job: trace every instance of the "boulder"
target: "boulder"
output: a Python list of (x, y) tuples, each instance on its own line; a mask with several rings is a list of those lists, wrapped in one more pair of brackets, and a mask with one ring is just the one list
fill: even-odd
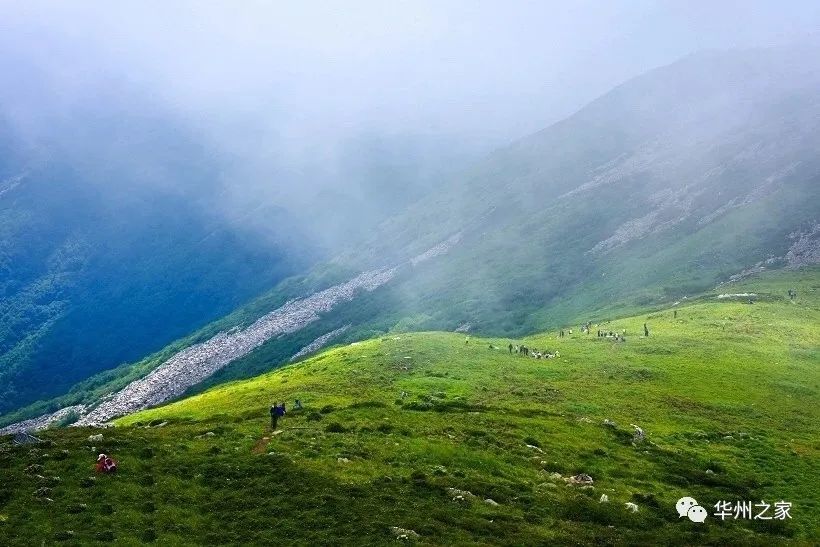
[(406, 529), (399, 527), (394, 526), (390, 528), (391, 533), (395, 536), (397, 540), (405, 540), (416, 539), (420, 537), (418, 533), (410, 529)]
[(567, 482), (572, 485), (592, 485), (594, 481), (592, 477), (585, 473), (578, 473), (580, 474), (564, 479)]

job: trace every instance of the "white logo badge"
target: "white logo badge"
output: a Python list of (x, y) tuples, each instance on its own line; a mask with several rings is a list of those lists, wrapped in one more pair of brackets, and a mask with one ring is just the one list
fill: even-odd
[(685, 516), (694, 522), (703, 523), (708, 515), (707, 511), (697, 503), (695, 499), (691, 497), (683, 497), (678, 500), (676, 504), (676, 509), (679, 515), (679, 518)]

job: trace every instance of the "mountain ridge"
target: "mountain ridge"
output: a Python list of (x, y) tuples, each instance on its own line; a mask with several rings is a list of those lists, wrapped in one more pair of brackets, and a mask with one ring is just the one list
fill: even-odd
[(308, 330), (270, 340), (195, 387), (194, 391), (225, 380), (250, 376), (265, 370), (273, 362), (284, 363), (310, 342), (345, 325), (351, 325), (338, 339), (343, 343), (385, 332), (411, 330), (454, 330), (468, 323), (477, 334), (520, 335), (584, 318), (618, 314), (634, 306), (661, 305), (713, 287), (750, 268), (779, 268), (792, 263), (788, 257), (804, 256), (803, 264), (816, 262), (818, 243), (816, 226), (820, 215), (820, 163), (814, 153), (815, 136), (820, 130), (820, 99), (812, 92), (820, 81), (820, 66), (783, 63), (782, 50), (765, 55), (736, 52), (692, 56), (624, 83), (565, 120), (494, 153), (429, 196), (382, 224), (368, 244), (343, 251), (335, 260), (272, 290), (232, 318), (217, 323), (225, 330), (250, 323), (292, 298), (303, 297), (365, 271), (423, 254), (457, 233), (460, 240), (445, 256), (390, 284), (326, 313)]

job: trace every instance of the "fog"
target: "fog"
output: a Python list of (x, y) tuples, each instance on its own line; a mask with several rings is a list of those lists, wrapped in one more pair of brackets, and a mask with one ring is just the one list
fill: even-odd
[[(755, 47), (817, 40), (820, 6), (817, 2), (594, 2), (365, 1), (347, 2), (55, 2), (0, 3), (0, 66), (3, 70), (2, 115), (31, 146), (79, 123), (90, 112), (105, 119), (107, 107), (116, 104), (112, 117), (126, 110), (131, 117), (185, 127), (184, 133), (221, 161), (212, 178), (220, 188), (218, 206), (233, 221), (261, 203), (289, 204), (296, 208), (333, 204), (337, 215), (316, 215), (316, 233), (333, 243), (353, 210), (359, 227), (365, 230), (386, 213), (409, 203), (487, 151), (550, 125), (626, 79), (699, 50)], [(121, 150), (127, 165), (153, 161)], [(177, 184), (170, 175), (163, 185)]]

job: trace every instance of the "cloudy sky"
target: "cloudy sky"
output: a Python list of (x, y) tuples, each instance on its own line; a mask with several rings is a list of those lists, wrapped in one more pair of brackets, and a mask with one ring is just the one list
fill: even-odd
[[(548, 126), (628, 78), (705, 48), (744, 48), (814, 41), (820, 24), (820, 1), (599, 1), (366, 0), (277, 2), (244, 1), (0, 1), (0, 61), (6, 94), (0, 96), (22, 121), (51, 110), (71, 109), (76, 102), (91, 103), (112, 90), (127, 88), (186, 119), (199, 134), (243, 167), (232, 175), (245, 181), (281, 179), (282, 165), (304, 170), (306, 165), (323, 166), (315, 178), (330, 178), (348, 141), (368, 135), (408, 137), (454, 149), (453, 155), (477, 154)], [(29, 69), (49, 81), (35, 94), (25, 89)]]
[(199, 2), (165, 1), (3, 2), (0, 11), (4, 47), (21, 48), (56, 74), (57, 82), (70, 91), (102, 73), (114, 74), (148, 90), (177, 107), (220, 122), (248, 118), (271, 122), (282, 131), (345, 130), (368, 125), (397, 130), (473, 133), (480, 137), (514, 138), (539, 129), (629, 77), (699, 49), (762, 46), (810, 38), (820, 26), (820, 2), (693, 1), (667, 2), (633, 0), (617, 2), (583, 1), (434, 1)]

